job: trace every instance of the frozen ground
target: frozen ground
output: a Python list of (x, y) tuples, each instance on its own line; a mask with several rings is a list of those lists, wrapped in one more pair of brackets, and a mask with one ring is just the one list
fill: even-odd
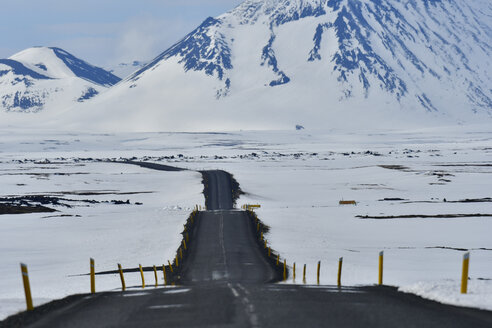
[[(35, 306), (51, 300), (75, 293), (88, 293), (88, 276), (76, 276), (88, 272), (90, 256), (95, 258), (97, 271), (115, 270), (120, 262), (124, 268), (136, 268), (140, 263), (144, 266), (161, 265), (174, 256), (175, 251), (181, 240), (182, 226), (194, 205), (203, 203), (201, 175), (195, 172), (169, 172), (153, 171), (130, 165), (103, 163), (36, 164), (2, 163), (0, 167), (1, 195), (50, 195), (75, 200), (94, 200), (102, 202), (116, 200), (125, 202), (129, 200), (130, 204), (99, 203), (95, 204), (74, 201), (64, 202), (73, 207), (52, 206), (60, 212), (0, 216), (0, 249), (1, 259), (0, 276), (0, 318), (24, 309), (25, 305), (20, 273), (19, 262), (28, 264)], [(115, 275), (97, 276), (96, 285), (98, 291), (120, 289), (119, 277)], [(128, 286), (140, 285), (139, 274), (129, 272), (126, 276)], [(153, 273), (149, 272), (145, 276), (148, 283), (154, 283)]]
[[(218, 134), (168, 133), (113, 135), (35, 133), (3, 130), (0, 134), (0, 196), (38, 194), (54, 194), (73, 199), (130, 200), (130, 205), (96, 204), (88, 207), (58, 208), (61, 213), (10, 215), (0, 215), (0, 252), (2, 261), (0, 289), (8, 291), (0, 296), (0, 318), (24, 308), (19, 262), (29, 263), (35, 301), (39, 303), (75, 292), (88, 292), (88, 279), (69, 276), (87, 271), (89, 257), (95, 257), (98, 270), (113, 269), (119, 261), (125, 266), (158, 264), (171, 257), (177, 246), (182, 223), (193, 205), (203, 203), (199, 174), (191, 172), (160, 172), (126, 165), (74, 159), (136, 158), (196, 169), (224, 169), (234, 174), (245, 193), (238, 203), (260, 203), (259, 217), (272, 228), (266, 238), (290, 263), (297, 262), (299, 284), (302, 264), (307, 264), (308, 283), (315, 283), (315, 268), (317, 261), (321, 261), (321, 284), (335, 284), (338, 257), (344, 257), (342, 284), (348, 285), (374, 284), (377, 280), (377, 257), (380, 250), (385, 250), (385, 283), (442, 302), (492, 310), (492, 217), (369, 219), (362, 219), (355, 216), (492, 214), (492, 202), (457, 202), (466, 199), (482, 199), (492, 197), (489, 186), (492, 182), (492, 133), (488, 126), (431, 130), (345, 133), (334, 130), (322, 133), (306, 131), (222, 133)], [(462, 256), (465, 249), (471, 251), (469, 294), (459, 295)], [(98, 279), (98, 290), (119, 288), (116, 275)], [(110, 191), (114, 194), (80, 196), (72, 193), (82, 191)], [(358, 201), (357, 206), (338, 206), (341, 199)], [(43, 218), (61, 214), (81, 216)], [(138, 284), (138, 275), (130, 275), (134, 285)], [(149, 191), (154, 193), (119, 194)], [(380, 201), (386, 198), (403, 200)], [(47, 158), (53, 164), (43, 164)]]

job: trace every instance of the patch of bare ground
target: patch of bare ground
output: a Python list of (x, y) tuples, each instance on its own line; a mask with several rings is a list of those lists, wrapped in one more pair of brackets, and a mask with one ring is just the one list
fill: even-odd
[(406, 171), (410, 170), (410, 168), (402, 165), (379, 165), (379, 167), (387, 169), (395, 170)]
[(29, 205), (9, 204), (0, 204), (0, 215), (9, 214), (16, 214), (39, 213), (47, 213), (56, 212), (56, 210), (51, 208), (46, 207), (42, 205)]

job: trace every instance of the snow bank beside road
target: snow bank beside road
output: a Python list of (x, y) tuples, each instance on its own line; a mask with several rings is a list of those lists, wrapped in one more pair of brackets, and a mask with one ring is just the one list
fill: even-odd
[[(35, 306), (76, 293), (89, 293), (89, 276), (77, 276), (89, 272), (89, 258), (94, 257), (97, 271), (115, 270), (120, 262), (124, 268), (136, 268), (140, 263), (144, 266), (161, 265), (173, 258), (181, 240), (182, 227), (195, 204), (203, 204), (201, 174), (192, 171), (168, 172), (150, 170), (131, 165), (110, 163), (89, 163), (26, 164), (0, 163), (0, 183), (3, 195), (18, 195), (35, 194), (52, 195), (74, 200), (67, 203), (73, 208), (54, 206), (60, 212), (0, 216), (0, 248), (2, 265), (0, 269), (0, 320), (9, 315), (25, 309), (25, 304), (19, 262), (27, 263)], [(118, 275), (106, 275), (95, 278), (97, 291), (115, 290), (121, 287)], [(129, 273), (125, 275), (127, 286), (141, 285), (139, 273)], [(117, 205), (104, 202), (113, 200), (130, 200), (130, 204)], [(103, 203), (89, 205), (75, 200), (96, 200)], [(146, 281), (154, 282), (153, 272), (146, 272)]]
[(467, 294), (461, 294), (457, 292), (457, 286), (461, 285), (459, 280), (442, 280), (441, 281), (431, 282), (421, 282), (399, 288), (399, 291), (415, 294), (428, 299), (447, 304), (468, 307), (475, 307), (480, 309), (492, 311), (492, 283), (488, 281), (473, 280), (469, 282)]

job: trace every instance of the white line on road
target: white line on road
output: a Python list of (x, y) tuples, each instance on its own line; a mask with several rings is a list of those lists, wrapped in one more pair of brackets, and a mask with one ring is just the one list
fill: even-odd
[(185, 288), (187, 289), (174, 289), (168, 290), (162, 293), (167, 294), (173, 294), (186, 293), (192, 290), (189, 288)]
[(145, 292), (141, 292), (139, 293), (126, 293), (121, 295), (121, 296), (126, 297), (132, 297), (145, 296), (150, 294)]
[(149, 306), (148, 309), (153, 309), (151, 310), (158, 309), (168, 309), (181, 308), (187, 306), (184, 304), (170, 304), (168, 305), (159, 305)]
[(231, 290), (233, 294), (236, 298), (239, 297), (239, 293), (234, 289), (230, 283), (228, 283), (228, 286)]
[(250, 295), (249, 291), (240, 284), (238, 284), (238, 288), (240, 288), (243, 292), (249, 296)]
[[(242, 298), (242, 302), (244, 305), (252, 328), (258, 328), (259, 326), (258, 317), (255, 312), (256, 312), (255, 309), (254, 305), (250, 302), (247, 296), (246, 296)], [(246, 294), (249, 295), (250, 293), (242, 285), (238, 283), (237, 286), (239, 288)]]
[(224, 268), (225, 276), (228, 276), (227, 263), (226, 253), (225, 249), (224, 240), (224, 220), (223, 213), (221, 213), (220, 216), (220, 226), (219, 239), (222, 251)]

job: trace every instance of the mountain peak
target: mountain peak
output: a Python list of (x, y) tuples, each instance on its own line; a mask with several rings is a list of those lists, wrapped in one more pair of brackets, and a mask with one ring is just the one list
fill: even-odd
[[(187, 35), (148, 64), (87, 104), (84, 109), (76, 112), (94, 122), (100, 121), (103, 130), (109, 120), (99, 120), (102, 106), (117, 129), (146, 131), (181, 130), (247, 129), (291, 127), (300, 124), (321, 129), (338, 125), (357, 126), (403, 127), (447, 123), (474, 122), (492, 118), (492, 25), (492, 7), (489, 0), (247, 0), (232, 10), (215, 18), (210, 17)], [(36, 59), (22, 62), (26, 68), (49, 78), (56, 77), (49, 65)], [(73, 73), (73, 67), (84, 66), (65, 53), (48, 48), (57, 60)], [(76, 113), (65, 118), (74, 122), (82, 121)], [(195, 123), (190, 117), (200, 117)]]
[[(249, 118), (253, 118), (248, 127), (255, 127), (259, 116), (268, 127), (289, 126), (302, 122), (308, 125), (321, 127), (328, 122), (344, 120), (340, 117), (356, 117), (361, 125), (382, 116), (375, 124), (385, 124), (388, 116), (400, 117), (403, 126), (409, 121), (401, 117), (415, 117), (417, 122), (427, 121), (431, 117), (437, 121), (447, 119), (456, 122), (474, 120), (474, 116), (492, 117), (492, 71), (492, 28), (491, 24), (492, 6), (485, 0), (323, 0), (246, 0), (232, 10), (215, 18), (210, 17), (185, 37), (96, 101), (106, 107), (128, 112), (141, 104), (150, 113), (140, 116), (141, 120), (168, 111), (193, 114), (193, 109), (206, 111), (208, 117), (220, 117), (220, 121), (234, 122), (240, 115), (242, 125)], [(158, 124), (158, 130), (165, 127), (170, 118), (164, 114), (165, 120), (160, 123), (153, 119), (150, 125)], [(176, 122), (171, 122), (167, 129), (177, 129)]]
[(52, 78), (57, 78), (78, 77), (99, 85), (108, 87), (118, 83), (121, 79), (108, 72), (101, 68), (92, 65), (74, 56), (68, 52), (60, 48), (54, 47), (32, 47), (15, 54), (9, 58), (23, 63), (34, 71), (48, 76)]
[(66, 107), (75, 102), (82, 102), (95, 96), (102, 90), (119, 82), (119, 78), (104, 70), (79, 59), (62, 49), (54, 47), (32, 47), (15, 54), (8, 59), (0, 59), (0, 106), (3, 110), (10, 111), (34, 112), (43, 110), (49, 103), (49, 107)]

